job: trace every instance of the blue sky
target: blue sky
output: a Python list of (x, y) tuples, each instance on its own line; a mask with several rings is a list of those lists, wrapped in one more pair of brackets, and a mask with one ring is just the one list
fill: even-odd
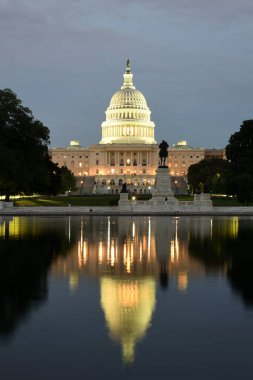
[(152, 113), (152, 120), (156, 123), (156, 140), (166, 139), (171, 144), (185, 138), (190, 145), (204, 147), (224, 147), (231, 134), (238, 130), (242, 121), (253, 118), (253, 4), (252, 0), (156, 0), (123, 1), (119, 0), (0, 0), (0, 88), (11, 88), (33, 112), (35, 116), (50, 128), (52, 146), (67, 146), (70, 139), (78, 139), (84, 147), (97, 142), (101, 139), (101, 124), (105, 117), (104, 113), (114, 92), (120, 87), (126, 60), (130, 57), (135, 86), (144, 94)]

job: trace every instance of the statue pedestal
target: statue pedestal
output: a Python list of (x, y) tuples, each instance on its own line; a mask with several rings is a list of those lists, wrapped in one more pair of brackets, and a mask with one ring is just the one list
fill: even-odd
[(160, 204), (177, 205), (179, 201), (175, 198), (173, 193), (171, 189), (171, 179), (169, 173), (168, 167), (159, 167), (156, 171), (156, 180), (155, 189), (153, 193), (152, 198), (149, 202), (151, 204)]
[(213, 207), (211, 197), (209, 193), (202, 193), (200, 194), (194, 194), (194, 206), (197, 206), (203, 208), (211, 208)]
[(131, 204), (131, 203), (128, 198), (128, 192), (122, 192), (124, 193), (120, 193), (120, 198), (118, 204), (119, 209), (123, 211), (126, 210), (124, 211), (130, 210), (132, 209)]

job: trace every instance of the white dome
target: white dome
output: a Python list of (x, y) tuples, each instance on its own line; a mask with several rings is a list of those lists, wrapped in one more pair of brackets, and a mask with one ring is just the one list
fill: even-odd
[(127, 108), (138, 109), (147, 110), (149, 111), (145, 98), (141, 92), (139, 90), (128, 87), (127, 88), (121, 89), (114, 94), (111, 100), (109, 105), (108, 110), (113, 110), (121, 108)]
[(106, 120), (102, 124), (102, 137), (101, 144), (116, 143), (137, 143), (156, 144), (154, 137), (154, 124), (150, 119), (150, 115), (151, 113), (149, 109), (145, 98), (141, 92), (134, 87), (132, 80), (133, 76), (130, 69), (130, 64), (128, 59), (126, 70), (124, 74), (124, 82), (120, 89), (112, 97), (109, 106), (106, 111)]

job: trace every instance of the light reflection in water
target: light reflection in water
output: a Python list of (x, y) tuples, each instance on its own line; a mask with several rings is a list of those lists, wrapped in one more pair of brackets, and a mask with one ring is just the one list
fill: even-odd
[[(199, 225), (199, 221), (176, 218), (117, 218), (110, 217), (106, 218), (95, 218), (86, 222), (82, 221), (80, 225), (80, 238), (77, 245), (77, 255), (74, 249), (72, 253), (72, 260), (68, 259), (68, 268), (64, 270), (69, 276), (69, 284), (71, 292), (78, 288), (78, 277), (84, 274), (100, 278), (100, 302), (111, 338), (121, 343), (123, 362), (128, 365), (134, 361), (136, 343), (144, 337), (151, 324), (156, 302), (156, 295), (157, 277), (159, 277), (161, 286), (165, 289), (169, 287), (169, 283), (174, 277), (179, 292), (186, 294), (189, 287), (190, 277), (195, 276), (205, 276), (203, 265), (193, 258), (189, 259), (188, 250), (188, 241), (191, 235), (191, 231), (201, 231), (201, 238), (208, 235), (210, 240), (213, 235), (213, 222), (208, 218)], [(229, 221), (225, 221), (221, 229), (225, 227), (226, 233), (234, 237), (238, 232), (238, 218), (233, 218)], [(61, 271), (63, 258), (59, 258), (54, 266), (54, 271)]]
[(112, 339), (121, 342), (123, 360), (126, 365), (132, 364), (134, 358), (135, 344), (144, 337), (151, 322), (152, 316), (155, 306), (155, 294), (156, 282), (154, 277), (149, 276), (141, 278), (130, 278), (132, 279), (122, 278), (104, 277), (102, 276), (100, 280), (101, 294), (100, 302), (105, 315), (105, 319)]
[[(47, 351), (54, 362), (54, 342), (61, 342), (67, 355), (83, 360), (86, 374), (88, 362), (102, 360), (106, 365), (115, 353), (109, 349), (112, 339), (116, 342), (125, 364), (130, 366), (134, 361), (139, 364), (131, 369), (131, 375), (137, 370), (139, 376), (140, 367), (144, 377), (151, 375), (147, 367), (148, 362), (158, 363), (164, 351), (165, 369), (169, 374), (174, 363), (173, 379), (177, 377), (181, 363), (192, 362), (201, 356), (203, 342), (213, 342), (212, 349), (203, 353), (204, 363), (208, 354), (210, 358), (210, 368), (215, 361), (213, 356), (217, 353), (216, 360), (220, 360), (220, 352), (229, 352), (223, 370), (227, 371), (230, 358), (230, 343), (233, 338), (233, 327), (237, 326), (235, 338), (240, 348), (247, 342), (246, 350), (250, 352), (253, 299), (253, 256), (251, 252), (253, 225), (253, 220), (249, 218), (186, 217), (172, 218), (156, 217), (148, 218), (112, 217), (54, 218), (0, 218), (0, 288), (0, 338), (7, 339), (12, 349), (7, 367), (11, 370), (11, 362), (20, 356), (16, 346), (29, 346), (27, 358), (34, 354), (34, 345), (28, 343), (27, 338), (34, 343), (34, 337), (29, 338), (27, 334), (35, 332), (33, 315), (40, 305), (50, 312), (42, 313), (35, 323), (50, 324), (54, 329), (51, 348), (47, 342), (51, 342), (50, 330), (44, 341), (43, 352)], [(94, 334), (101, 331), (101, 321), (104, 328), (99, 354), (94, 344)], [(217, 336), (220, 344), (217, 348), (214, 328), (206, 329), (210, 322), (219, 326)], [(160, 352), (154, 352), (157, 339), (163, 340)], [(179, 347), (180, 337), (188, 355), (174, 348)], [(52, 324), (50, 318), (56, 311), (61, 317), (60, 323), (56, 317)], [(221, 338), (223, 331), (229, 334), (228, 344)], [(189, 358), (188, 341), (193, 349), (193, 356)], [(146, 334), (145, 351), (140, 343)], [(202, 333), (196, 335), (192, 321)], [(238, 326), (238, 315), (243, 318), (242, 314), (246, 315)], [(220, 321), (220, 316), (226, 323), (226, 329)], [(87, 309), (94, 318), (87, 318)], [(157, 304), (156, 319), (154, 324), (154, 312)], [(94, 373), (94, 366), (90, 365), (90, 373)], [(164, 340), (158, 336), (165, 331)], [(116, 373), (115, 378), (121, 377), (120, 372)], [(66, 315), (59, 314), (64, 308)], [(97, 281), (88, 281), (89, 276)], [(70, 293), (66, 294), (66, 283)], [(165, 363), (168, 357), (174, 359)], [(117, 369), (121, 363), (114, 363)], [(69, 300), (68, 294), (75, 295)], [(20, 344), (23, 338), (26, 345)], [(239, 369), (245, 365), (243, 360)], [(244, 337), (237, 341), (240, 334)], [(234, 353), (237, 358), (237, 347)]]

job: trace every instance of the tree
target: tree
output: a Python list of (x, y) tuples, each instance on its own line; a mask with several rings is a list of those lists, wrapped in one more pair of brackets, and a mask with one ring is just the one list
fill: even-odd
[(201, 191), (217, 193), (222, 193), (226, 192), (226, 180), (231, 173), (230, 165), (227, 161), (219, 158), (212, 158), (210, 159), (203, 159), (198, 163), (190, 166), (188, 172), (188, 181), (189, 185), (193, 188), (194, 192), (201, 192)]
[(9, 89), (0, 90), (0, 187), (0, 194), (5, 195), (7, 201), (11, 195), (18, 194), (27, 194), (38, 193), (51, 192), (51, 180), (50, 176), (54, 175), (54, 168), (50, 163), (48, 152), (49, 136), (49, 129), (33, 116), (32, 111), (28, 108), (23, 106), (21, 100)]
[(76, 189), (76, 182), (74, 174), (65, 166), (64, 166), (60, 168), (60, 172), (61, 182), (60, 192), (63, 193), (66, 191), (75, 191)]
[(253, 120), (245, 120), (241, 126), (239, 131), (232, 134), (226, 147), (226, 155), (229, 162), (234, 173), (232, 177), (228, 180), (228, 185), (230, 193), (237, 195), (239, 202), (246, 204), (253, 199)]
[(226, 155), (227, 159), (231, 164), (233, 170), (238, 173), (248, 173), (253, 175), (253, 120), (245, 120), (241, 126), (239, 131), (232, 134), (226, 147)]

